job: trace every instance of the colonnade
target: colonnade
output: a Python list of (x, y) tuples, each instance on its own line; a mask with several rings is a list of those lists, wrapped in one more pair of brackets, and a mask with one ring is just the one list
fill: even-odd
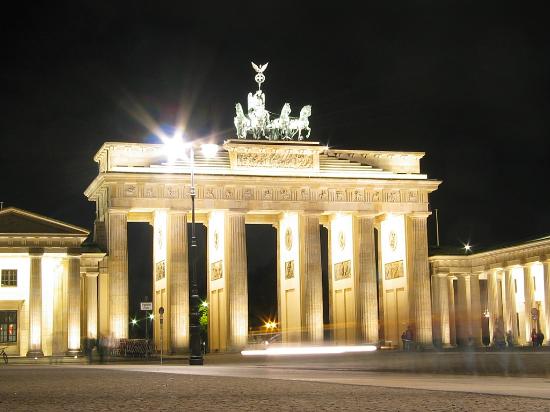
[[(477, 272), (460, 272), (441, 267), (434, 269), (431, 278), (434, 333), (434, 341), (446, 346), (461, 344), (471, 344), (481, 347), (483, 336), (493, 342), (496, 334), (504, 336), (510, 331), (515, 344), (530, 344), (532, 329), (542, 331), (547, 339), (550, 333), (550, 259), (531, 259), (525, 263), (514, 263), (509, 266), (494, 264), (488, 269)], [(434, 262), (439, 257), (433, 257)]]
[[(429, 346), (432, 342), (432, 330), (426, 220), (429, 212), (392, 215), (378, 213), (320, 213), (287, 211), (263, 215), (263, 222), (253, 219), (253, 223), (271, 223), (277, 230), (277, 278), (278, 316), (283, 341), (321, 343), (325, 337), (323, 318), (323, 287), (321, 257), (320, 224), (328, 229), (329, 309), (333, 340), (343, 343), (378, 343), (381, 333), (394, 345), (400, 344), (400, 333), (409, 325), (414, 329), (417, 342)], [(199, 220), (207, 226), (207, 300), (209, 304), (209, 344), (212, 351), (234, 350), (246, 346), (248, 339), (248, 303), (246, 225), (251, 211), (234, 209), (202, 212)], [(156, 314), (160, 305), (165, 308), (163, 337), (164, 349), (169, 352), (181, 352), (187, 350), (189, 342), (189, 282), (187, 246), (187, 211), (159, 209), (150, 213), (146, 220), (154, 226), (154, 306)], [(136, 221), (135, 215), (130, 218), (127, 210), (111, 210), (108, 215), (107, 236), (109, 243), (107, 274), (99, 276), (99, 333), (121, 338), (128, 337), (128, 278), (127, 221)], [(161, 331), (157, 326), (155, 332), (158, 346)], [(386, 303), (386, 296), (393, 298), (391, 305)], [(375, 229), (379, 230), (379, 237), (375, 238)], [(101, 307), (108, 302), (108, 308)]]

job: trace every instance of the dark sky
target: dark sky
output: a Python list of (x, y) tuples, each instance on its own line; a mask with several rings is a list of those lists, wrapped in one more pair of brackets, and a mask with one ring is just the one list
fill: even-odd
[(91, 228), (95, 209), (81, 194), (98, 172), (92, 157), (104, 141), (152, 142), (156, 139), (131, 115), (131, 108), (140, 105), (160, 123), (172, 124), (180, 108), (190, 115), (188, 129), (191, 136), (216, 135), (220, 141), (233, 136), (234, 103), (246, 103), (246, 94), (255, 88), (250, 61), (269, 63), (264, 86), (269, 110), (278, 112), (286, 100), (295, 108), (312, 104), (311, 138), (340, 148), (426, 151), (421, 169), (431, 177), (444, 180), (439, 190), (431, 198), (432, 207), (439, 209), (442, 244), (453, 245), (470, 240), (477, 248), (550, 233), (548, 198), (550, 110), (550, 35), (546, 14), (531, 2), (432, 1), (364, 2), (361, 10), (345, 2), (330, 2), (328, 6), (298, 2), (224, 2), (222, 7), (212, 2), (128, 2), (71, 2), (56, 8), (52, 2), (3, 13), (2, 31), (1, 101), (0, 202)]

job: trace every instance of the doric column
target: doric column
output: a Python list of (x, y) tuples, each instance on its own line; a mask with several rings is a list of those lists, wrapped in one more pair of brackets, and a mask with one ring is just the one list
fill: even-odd
[(467, 345), (470, 335), (470, 327), (469, 323), (470, 317), (469, 315), (470, 311), (470, 304), (469, 275), (465, 274), (459, 274), (457, 277), (457, 287), (458, 291), (456, 305), (457, 310), (456, 312), (457, 320), (456, 318), (457, 332), (457, 343), (464, 345)]
[(29, 348), (27, 354), (28, 357), (44, 357), (42, 349), (42, 257), (43, 251), (30, 251), (30, 274), (29, 297)]
[(300, 256), (299, 260), (300, 268), (301, 292), (302, 326), (303, 340), (315, 343), (323, 341), (323, 313), (322, 280), (320, 242), (319, 217), (316, 215), (304, 214), (299, 217), (300, 227)]
[(95, 339), (98, 338), (98, 307), (97, 303), (98, 293), (98, 273), (91, 273), (86, 275), (85, 281), (86, 283), (86, 307), (87, 311), (86, 313), (87, 319), (86, 324), (87, 322), (87, 337)]
[(471, 274), (470, 277), (470, 335), (473, 340), (473, 344), (476, 346), (481, 346), (482, 344), (481, 305), (480, 291), (479, 278), (479, 274)]
[(442, 274), (438, 276), (439, 298), (439, 303), (438, 305), (440, 313), (439, 317), (440, 323), (441, 342), (443, 346), (447, 347), (451, 345), (450, 325), (449, 316), (449, 295), (447, 274)]
[(439, 294), (441, 293), (439, 284), (440, 280), (439, 274), (435, 273), (431, 277), (431, 290), (432, 294), (431, 298), (432, 302), (432, 328), (433, 342), (437, 345), (442, 345), (441, 315), (440, 300)]
[(545, 335), (546, 345), (550, 345), (550, 260), (543, 261), (544, 292), (544, 299), (545, 321), (545, 329), (544, 333)]
[(414, 320), (415, 328), (415, 340), (419, 343), (425, 346), (432, 346), (432, 333), (430, 293), (430, 283), (428, 261), (427, 227), (426, 222), (429, 212), (417, 213), (407, 215), (407, 270), (409, 290), (409, 303), (410, 313), (409, 317)]
[(172, 352), (181, 353), (187, 350), (189, 345), (189, 285), (188, 262), (187, 231), (187, 216), (186, 212), (177, 212), (171, 211), (168, 215), (168, 222), (167, 226), (168, 232), (167, 270), (169, 283), (168, 289), (170, 294), (170, 313), (171, 329), (170, 344)]
[(489, 322), (490, 341), (493, 342), (493, 337), (495, 329), (498, 323), (498, 293), (497, 274), (496, 270), (490, 270), (487, 274), (487, 292), (488, 300)]
[(531, 314), (531, 310), (534, 306), (534, 281), (532, 271), (532, 265), (528, 264), (523, 267), (524, 273), (524, 283), (525, 311), (525, 320), (526, 338), (526, 342), (529, 342), (531, 338), (531, 332), (532, 328), (536, 327), (536, 323), (532, 321)]
[(128, 312), (129, 308), (128, 295), (128, 265), (127, 242), (127, 212), (123, 211), (110, 211), (108, 228), (109, 234), (109, 254), (108, 263), (109, 269), (110, 331), (113, 335), (113, 337), (119, 339), (128, 337)]
[(512, 275), (512, 267), (506, 268), (504, 273), (506, 300), (507, 316), (505, 320), (506, 329), (506, 333), (512, 330), (513, 342), (517, 343), (518, 334), (517, 319), (516, 299), (515, 292), (515, 286), (514, 281)]
[(69, 255), (68, 262), (67, 295), (67, 334), (68, 354), (77, 354), (80, 350), (80, 298), (81, 294), (80, 287), (80, 257), (77, 255)]
[(456, 332), (455, 309), (454, 286), (453, 277), (449, 276), (448, 278), (447, 276), (448, 292), (449, 320), (450, 338), (450, 345), (456, 345)]
[(355, 219), (354, 244), (356, 249), (355, 254), (356, 258), (355, 263), (356, 310), (357, 324), (360, 331), (359, 335), (361, 342), (378, 343), (378, 310), (376, 268), (374, 237), (374, 216), (357, 216)]
[(241, 212), (230, 211), (226, 213), (225, 228), (225, 254), (227, 261), (227, 268), (229, 320), (229, 346), (234, 349), (242, 348), (247, 344), (248, 336), (248, 299), (247, 276), (246, 236), (245, 225), (245, 213)]

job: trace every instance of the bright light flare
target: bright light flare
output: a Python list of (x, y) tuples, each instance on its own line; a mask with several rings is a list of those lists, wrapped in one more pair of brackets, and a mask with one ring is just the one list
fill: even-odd
[(202, 144), (201, 146), (201, 150), (202, 154), (205, 158), (210, 159), (215, 157), (220, 147), (216, 144)]
[(137, 319), (132, 319), (131, 322), (134, 327), (138, 322)]
[(153, 316), (155, 315), (151, 313), (150, 315), (149, 313), (149, 319), (152, 320), (153, 320), (155, 316)]
[(192, 156), (191, 152), (192, 148), (191, 144), (184, 141), (183, 138), (183, 133), (181, 129), (177, 129), (174, 134), (171, 138), (161, 135), (159, 136), (164, 145), (163, 149), (168, 160), (168, 163), (174, 163), (178, 160), (190, 161), (189, 160)]
[(244, 350), (240, 352), (244, 356), (273, 356), (296, 355), (306, 355), (329, 354), (355, 353), (362, 352), (372, 352), (377, 350), (376, 346), (372, 345), (363, 345), (359, 346), (339, 346), (311, 347), (303, 346), (305, 347), (280, 347), (276, 348), (272, 347), (261, 350)]
[(469, 243), (465, 243), (467, 244), (464, 244), (464, 248), (465, 252), (471, 252), (472, 248), (472, 247)]

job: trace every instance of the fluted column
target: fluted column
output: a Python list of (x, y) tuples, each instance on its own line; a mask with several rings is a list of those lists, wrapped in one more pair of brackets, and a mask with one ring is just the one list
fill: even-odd
[(526, 342), (530, 342), (531, 332), (532, 328), (536, 327), (536, 322), (533, 322), (531, 316), (531, 310), (534, 306), (534, 281), (532, 273), (532, 265), (528, 264), (523, 267), (524, 273), (524, 290), (525, 304), (524, 308), (525, 312), (525, 316)]
[(459, 274), (457, 277), (457, 286), (458, 292), (456, 305), (457, 311), (456, 313), (457, 317), (456, 321), (457, 327), (457, 343), (464, 345), (467, 344), (470, 336), (470, 329), (469, 325), (470, 315), (469, 317), (470, 309), (470, 304), (469, 275), (465, 274)]
[(77, 354), (80, 350), (80, 298), (81, 294), (80, 287), (80, 257), (76, 255), (70, 255), (68, 261), (67, 295), (67, 334), (68, 354)]
[(450, 342), (451, 345), (456, 345), (456, 322), (455, 309), (454, 286), (454, 282), (452, 276), (447, 277), (448, 293), (449, 318)]
[(356, 309), (357, 324), (360, 331), (359, 336), (362, 342), (377, 343), (379, 338), (378, 333), (378, 310), (376, 268), (374, 237), (374, 216), (357, 216), (355, 219), (355, 237), (354, 242), (356, 250), (355, 253), (356, 258), (355, 263)]
[(487, 274), (487, 289), (488, 301), (489, 321), (489, 325), (490, 339), (493, 343), (493, 337), (495, 329), (498, 323), (498, 292), (497, 275), (496, 270), (490, 270)]
[(516, 304), (515, 287), (514, 281), (512, 275), (512, 268), (506, 268), (504, 273), (506, 300), (507, 315), (505, 320), (506, 324), (506, 334), (508, 331), (512, 331), (513, 341), (516, 345), (518, 339), (517, 314)]
[(543, 264), (544, 290), (544, 299), (545, 321), (545, 332), (544, 330), (546, 345), (550, 345), (550, 260), (546, 260)]
[(127, 242), (127, 212), (119, 211), (111, 211), (109, 214), (109, 223), (108, 227), (109, 235), (109, 257), (108, 264), (109, 268), (110, 320), (110, 331), (113, 335), (113, 337), (119, 339), (128, 337), (128, 312), (129, 308), (128, 293), (128, 265)]
[(410, 313), (409, 317), (414, 320), (415, 330), (415, 341), (425, 346), (432, 346), (432, 333), (430, 293), (430, 283), (428, 261), (427, 227), (426, 222), (429, 212), (417, 213), (407, 215), (407, 270), (409, 290), (409, 303)]
[(443, 346), (450, 346), (451, 344), (450, 328), (449, 313), (449, 299), (448, 280), (446, 274), (443, 274), (438, 277), (439, 289), (439, 305), (440, 314), (439, 318), (440, 320), (441, 342)]
[(302, 214), (299, 219), (300, 225), (300, 269), (301, 291), (302, 324), (303, 340), (315, 343), (323, 342), (323, 312), (322, 281), (320, 240), (319, 217), (316, 215)]
[(86, 285), (86, 304), (87, 314), (86, 312), (87, 320), (87, 337), (95, 339), (98, 338), (98, 307), (97, 303), (98, 295), (98, 273), (94, 274), (87, 274), (85, 279)]
[(169, 284), (168, 288), (170, 295), (170, 313), (171, 329), (170, 344), (172, 352), (177, 353), (181, 353), (187, 350), (189, 345), (189, 284), (188, 261), (187, 232), (187, 216), (186, 212), (175, 212), (171, 211), (168, 216), (168, 244), (167, 269)]
[(29, 297), (29, 348), (27, 354), (28, 357), (44, 357), (42, 349), (42, 251), (30, 251), (30, 274)]
[(479, 274), (470, 274), (470, 335), (473, 340), (473, 344), (481, 347), (482, 343), (481, 306), (480, 288), (479, 281)]
[(440, 278), (437, 273), (433, 273), (431, 277), (432, 307), (432, 328), (433, 342), (437, 345), (442, 345), (441, 315), (440, 300), (439, 293), (440, 295), (440, 285), (439, 287)]
[(247, 276), (246, 236), (245, 225), (245, 213), (232, 211), (226, 213), (225, 230), (225, 254), (227, 261), (227, 268), (229, 319), (229, 344), (231, 348), (236, 349), (243, 347), (247, 344), (248, 336), (248, 299)]

